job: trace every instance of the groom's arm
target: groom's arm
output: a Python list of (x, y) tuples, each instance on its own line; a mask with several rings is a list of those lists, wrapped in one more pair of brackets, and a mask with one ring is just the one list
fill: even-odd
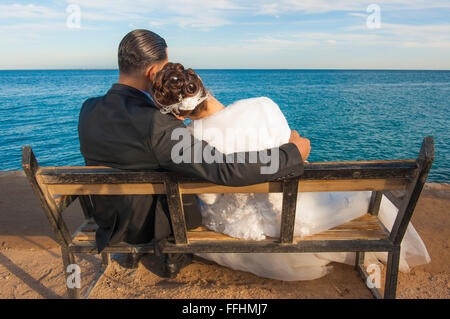
[(161, 167), (170, 171), (179, 173), (182, 175), (200, 178), (216, 184), (231, 186), (242, 186), (261, 183), (289, 177), (295, 177), (303, 174), (303, 161), (300, 153), (296, 145), (292, 143), (287, 143), (279, 147), (260, 152), (244, 152), (225, 155), (205, 142), (194, 138), (185, 127), (179, 126), (178, 131), (172, 130), (166, 130), (151, 139), (151, 148)]

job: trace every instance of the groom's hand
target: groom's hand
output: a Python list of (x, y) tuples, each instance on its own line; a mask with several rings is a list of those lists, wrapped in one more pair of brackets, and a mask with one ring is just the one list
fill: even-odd
[(289, 142), (290, 143), (292, 143), (296, 145), (301, 155), (303, 161), (306, 161), (309, 155), (311, 148), (310, 144), (310, 140), (306, 138), (300, 136), (298, 132), (292, 129), (290, 137)]

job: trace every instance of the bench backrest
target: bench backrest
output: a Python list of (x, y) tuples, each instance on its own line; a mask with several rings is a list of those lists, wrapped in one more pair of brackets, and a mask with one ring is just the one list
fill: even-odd
[[(188, 242), (181, 194), (218, 193), (283, 193), (282, 216), (281, 222), (280, 243), (292, 243), (293, 239), (297, 192), (360, 191), (374, 191), (368, 211), (376, 214), (381, 201), (381, 195), (384, 194), (399, 207), (399, 212), (389, 237), (393, 244), (399, 245), (404, 235), (434, 159), (434, 138), (430, 136), (424, 138), (421, 150), (417, 159), (402, 160), (306, 163), (303, 176), (274, 182), (238, 187), (221, 186), (200, 180), (178, 176), (172, 173), (132, 171), (127, 171), (103, 167), (39, 167), (31, 148), (27, 146), (23, 147), (22, 166), (54, 230), (61, 245), (70, 245), (71, 236), (61, 216), (61, 212), (80, 195), (123, 195), (166, 194), (176, 243), (182, 245)], [(399, 198), (391, 191), (401, 191), (404, 197)], [(86, 197), (81, 196), (79, 201), (86, 203)]]

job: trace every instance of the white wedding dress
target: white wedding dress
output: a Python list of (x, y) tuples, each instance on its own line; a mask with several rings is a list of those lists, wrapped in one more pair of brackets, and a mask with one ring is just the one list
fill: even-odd
[[(205, 140), (224, 154), (245, 151), (256, 151), (279, 146), (288, 142), (291, 131), (284, 116), (276, 103), (265, 97), (239, 100), (209, 117), (193, 121), (187, 126), (196, 138)], [(200, 194), (203, 223), (209, 229), (238, 238), (262, 240), (268, 237), (278, 237), (280, 229), (282, 193), (270, 194)], [(197, 255), (233, 269), (250, 272), (259, 276), (286, 281), (315, 279), (323, 276), (330, 272), (332, 268), (328, 265), (331, 261), (354, 264), (355, 253), (207, 253)], [(294, 233), (299, 236), (311, 235), (331, 228), (349, 221), (367, 213), (371, 192), (333, 192), (299, 193), (298, 197)], [(401, 246), (400, 271), (408, 272), (411, 267), (430, 262), (430, 258), (423, 241), (410, 223)], [(378, 217), (387, 228), (391, 229), (397, 213), (397, 208), (383, 196)], [(387, 253), (366, 253), (366, 262), (373, 263), (380, 261), (386, 262)]]

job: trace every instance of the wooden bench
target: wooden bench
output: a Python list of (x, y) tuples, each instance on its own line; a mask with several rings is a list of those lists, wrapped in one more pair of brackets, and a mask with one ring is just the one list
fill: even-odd
[[(400, 245), (434, 159), (434, 139), (430, 136), (424, 139), (418, 158), (409, 160), (334, 162), (306, 163), (303, 176), (286, 180), (241, 187), (226, 187), (199, 180), (177, 176), (173, 174), (121, 170), (104, 167), (39, 167), (31, 148), (27, 146), (23, 147), (23, 168), (60, 244), (65, 274), (68, 265), (76, 263), (74, 253), (96, 254), (95, 233), (97, 226), (92, 218), (92, 205), (89, 195), (116, 195), (163, 194), (167, 195), (174, 235), (163, 247), (164, 253), (253, 253), (264, 252), (268, 253), (333, 252), (356, 252), (355, 268), (366, 282), (368, 275), (364, 267), (364, 252), (388, 252), (384, 298), (395, 298), (399, 263)], [(265, 193), (269, 192), (283, 193), (281, 232), (279, 238), (270, 238), (260, 241), (238, 239), (214, 232), (202, 227), (191, 231), (186, 230), (181, 194), (218, 193)], [(303, 238), (294, 236), (294, 224), (297, 196), (297, 192), (326, 192), (331, 191), (373, 191), (367, 214), (359, 218), (329, 230)], [(102, 254), (102, 269), (87, 289), (86, 298), (110, 262), (110, 253), (152, 253), (155, 249), (153, 243), (138, 245), (121, 243), (106, 247)], [(62, 212), (78, 197), (86, 220), (72, 236), (62, 218)], [(400, 209), (391, 231), (387, 231), (377, 216), (383, 194)], [(68, 297), (79, 297), (79, 288), (68, 288)], [(375, 297), (381, 298), (381, 292), (376, 288), (369, 288)]]

